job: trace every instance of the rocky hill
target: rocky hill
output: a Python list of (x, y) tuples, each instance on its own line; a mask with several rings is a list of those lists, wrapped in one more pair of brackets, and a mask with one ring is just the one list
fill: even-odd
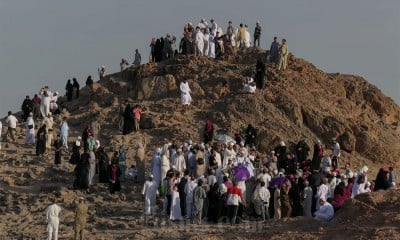
[[(371, 168), (389, 165), (399, 166), (400, 152), (400, 108), (389, 98), (383, 95), (380, 90), (360, 77), (335, 73), (325, 73), (306, 61), (291, 55), (289, 59), (289, 68), (281, 73), (272, 66), (267, 67), (266, 88), (253, 95), (241, 93), (243, 76), (254, 73), (256, 58), (265, 56), (265, 51), (250, 49), (243, 52), (235, 52), (223, 59), (217, 60), (187, 58), (179, 56), (175, 59), (162, 62), (145, 64), (113, 74), (94, 84), (94, 93), (84, 86), (80, 98), (67, 103), (67, 108), (62, 115), (67, 116), (71, 130), (70, 141), (81, 133), (85, 125), (96, 119), (102, 124), (101, 143), (110, 152), (123, 143), (128, 148), (127, 165), (134, 164), (138, 143), (144, 138), (148, 139), (146, 158), (148, 164), (155, 148), (173, 140), (201, 142), (204, 121), (207, 116), (214, 122), (217, 131), (232, 135), (236, 132), (243, 132), (249, 122), (258, 129), (257, 149), (262, 155), (273, 149), (281, 139), (292, 145), (305, 136), (311, 148), (318, 137), (328, 150), (331, 146), (330, 139), (337, 137), (344, 151), (343, 161), (351, 164), (353, 169), (365, 163)], [(397, 203), (400, 195), (398, 191), (368, 194), (349, 200), (331, 223), (321, 223), (311, 219), (299, 218), (284, 220), (271, 220), (263, 223), (247, 222), (237, 227), (206, 224), (197, 226), (156, 221), (150, 226), (143, 226), (142, 215), (141, 183), (123, 183), (121, 195), (110, 196), (105, 185), (98, 184), (92, 189), (90, 194), (70, 189), (74, 177), (73, 166), (64, 165), (60, 168), (53, 167), (53, 154), (44, 159), (36, 159), (33, 147), (24, 145), (24, 129), (21, 125), (17, 134), (18, 144), (4, 143), (0, 152), (0, 213), (2, 217), (0, 223), (0, 238), (25, 239), (44, 239), (46, 231), (44, 211), (49, 202), (48, 195), (56, 194), (64, 211), (59, 236), (64, 239), (72, 238), (73, 213), (76, 197), (85, 195), (90, 211), (87, 229), (91, 234), (89, 239), (231, 239), (297, 238), (302, 239), (335, 239), (339, 236), (355, 239), (396, 239), (400, 231), (395, 225), (400, 221)], [(120, 104), (126, 99), (143, 105), (145, 109), (144, 119), (151, 119), (155, 126), (125, 136), (121, 135), (118, 125)], [(188, 79), (193, 93), (193, 104), (189, 110), (183, 111), (180, 105), (178, 86), (183, 79)], [(65, 155), (62, 162), (68, 162), (69, 156)], [(355, 224), (353, 216), (358, 216)], [(387, 219), (392, 219), (390, 225)]]
[[(355, 158), (363, 162), (368, 160), (378, 164), (395, 165), (400, 158), (400, 108), (377, 88), (361, 77), (336, 73), (325, 73), (306, 61), (291, 55), (289, 59), (289, 69), (281, 72), (271, 66), (267, 66), (267, 77), (265, 89), (253, 95), (241, 93), (243, 77), (254, 72), (256, 59), (265, 56), (264, 51), (252, 49), (244, 52), (235, 53), (223, 60), (196, 59), (181, 57), (160, 63), (149, 63), (114, 74), (99, 82), (93, 104), (102, 106), (97, 111), (105, 117), (104, 122), (112, 122), (111, 116), (104, 113), (104, 108), (118, 105), (118, 101), (128, 97), (147, 106), (147, 115), (153, 119), (158, 127), (145, 131), (156, 143), (165, 139), (176, 139), (183, 141), (190, 139), (200, 142), (203, 123), (207, 115), (214, 123), (218, 131), (226, 132), (232, 135), (236, 132), (243, 132), (249, 122), (258, 129), (259, 134), (257, 146), (260, 152), (265, 153), (269, 151), (281, 140), (294, 144), (302, 137), (306, 137), (308, 144), (312, 147), (318, 137), (326, 146), (330, 150), (332, 138), (337, 138), (345, 152), (345, 159)], [(193, 105), (188, 112), (182, 112), (179, 103), (179, 83), (184, 79), (188, 79), (193, 93)]]

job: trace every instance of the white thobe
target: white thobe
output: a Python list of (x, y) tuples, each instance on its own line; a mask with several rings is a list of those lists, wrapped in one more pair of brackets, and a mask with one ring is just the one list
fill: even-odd
[(320, 207), (320, 206), (319, 202), (320, 198), (324, 198), (326, 200), (328, 197), (329, 188), (328, 185), (324, 184), (322, 184), (318, 187), (316, 195), (317, 202), (316, 207), (317, 211)]
[(181, 210), (180, 203), (179, 193), (177, 191), (173, 191), (171, 195), (171, 207), (170, 216), (170, 220), (182, 220)]
[[(35, 126), (34, 121), (32, 117), (28, 117), (26, 123), (26, 138), (25, 140), (26, 144), (34, 144), (35, 142)], [(32, 127), (30, 130), (29, 127), (27, 127), (31, 125)], [(1, 133), (0, 136), (1, 138)]]
[(226, 148), (223, 155), (224, 156), (223, 161), (223, 167), (225, 168), (227, 164), (229, 159), (234, 158), (236, 157), (236, 153), (232, 148), (231, 150), (227, 148)]
[(209, 48), (210, 34), (207, 34), (207, 33), (202, 36), (204, 37), (203, 40), (204, 44), (203, 53), (204, 56), (208, 56), (209, 54)]
[(153, 180), (154, 181), (146, 181), (144, 184), (144, 186), (142, 192), (142, 196), (143, 194), (145, 198), (144, 211), (146, 215), (155, 215), (156, 198), (158, 193), (158, 186), (157, 182)]
[(213, 58), (217, 57), (215, 55), (215, 47), (214, 36), (210, 34), (209, 39), (209, 47), (208, 56), (209, 58)]
[(42, 93), (44, 92), (40, 92), (39, 95), (41, 99), (41, 101), (40, 110), (43, 118), (48, 116), (48, 113), (50, 113), (50, 105), (51, 97), (52, 93), (49, 91), (47, 91), (47, 96)]
[(153, 155), (152, 164), (152, 172), (154, 179), (155, 183), (156, 182), (158, 186), (159, 185), (162, 179), (161, 178), (161, 159), (160, 155), (156, 153), (156, 154)]
[(47, 226), (48, 238), (46, 239), (51, 240), (54, 236), (54, 240), (57, 240), (58, 238), (59, 217), (59, 216), (61, 212), (61, 208), (56, 204), (53, 204), (46, 208), (46, 219), (48, 224)]
[(167, 155), (165, 154), (161, 156), (161, 179), (164, 179), (165, 178), (167, 173), (170, 168), (170, 161)]
[(178, 155), (175, 159), (175, 160), (173, 164), (173, 168), (177, 170), (180, 174), (180, 177), (183, 177), (184, 172), (186, 168), (186, 164), (184, 156), (181, 154), (182, 155)]
[(195, 37), (196, 52), (196, 56), (197, 55), (203, 56), (204, 46), (204, 35), (201, 31), (197, 31)]
[(187, 214), (187, 219), (191, 219), (192, 215), (193, 201), (193, 192), (196, 187), (197, 187), (197, 183), (195, 181), (191, 181), (187, 183), (185, 187), (186, 200)]
[(181, 104), (184, 105), (190, 105), (192, 99), (190, 94), (191, 92), (191, 90), (189, 86), (188, 82), (181, 82), (180, 86), (181, 96)]

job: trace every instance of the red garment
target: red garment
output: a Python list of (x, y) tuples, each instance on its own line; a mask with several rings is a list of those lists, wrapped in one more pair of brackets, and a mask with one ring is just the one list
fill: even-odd
[(39, 97), (35, 97), (32, 99), (32, 103), (35, 104), (40, 104), (41, 103), (41, 99)]
[(241, 197), (242, 197), (242, 193), (241, 189), (240, 189), (236, 186), (232, 186), (234, 187), (228, 188), (228, 192), (227, 190), (228, 195), (231, 194), (236, 194)]
[(318, 157), (322, 158), (324, 156), (324, 152), (323, 147), (322, 145), (319, 145), (318, 156)]
[(111, 180), (116, 181), (117, 181), (117, 167), (114, 163), (111, 167)]
[(136, 108), (134, 109), (133, 110), (133, 111), (135, 119), (140, 120), (142, 112), (140, 108)]

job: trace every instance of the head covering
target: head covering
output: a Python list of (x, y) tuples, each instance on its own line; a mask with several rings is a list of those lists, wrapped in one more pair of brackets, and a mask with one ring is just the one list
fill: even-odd
[(160, 147), (156, 149), (156, 153), (161, 154), (162, 150)]
[(81, 136), (78, 136), (77, 139), (80, 140), (81, 140)]
[(154, 178), (153, 174), (150, 174), (149, 176), (150, 178)]
[(286, 146), (284, 141), (280, 141), (280, 146)]
[(368, 167), (364, 165), (361, 170), (360, 172), (365, 173), (368, 171)]

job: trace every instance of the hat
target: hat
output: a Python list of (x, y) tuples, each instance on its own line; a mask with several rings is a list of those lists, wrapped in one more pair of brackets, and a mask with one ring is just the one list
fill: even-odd
[(79, 197), (79, 200), (84, 200), (84, 197)]
[(77, 136), (79, 137), (76, 139), (81, 140), (82, 139), (81, 136)]
[(284, 141), (280, 141), (280, 146), (286, 146)]
[(150, 174), (149, 176), (150, 178), (154, 178), (153, 174)]
[(230, 146), (234, 146), (236, 144), (234, 142), (230, 142), (229, 144)]
[(361, 170), (362, 173), (366, 173), (368, 171), (368, 167), (364, 165)]

